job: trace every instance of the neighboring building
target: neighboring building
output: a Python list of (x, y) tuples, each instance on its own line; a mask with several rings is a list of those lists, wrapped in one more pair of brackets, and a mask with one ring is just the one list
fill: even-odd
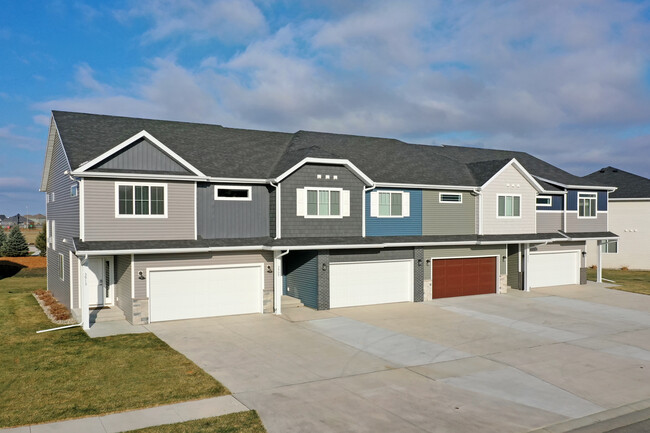
[(322, 309), (393, 302), (416, 302), (442, 297), (495, 293), (507, 289), (585, 283), (585, 240), (617, 240), (608, 229), (608, 192), (615, 190), (607, 184), (577, 177), (525, 153), (461, 147), (414, 145), (391, 139), (300, 131), (294, 134), (226, 128), (221, 126), (53, 111), (41, 188), (47, 195), (48, 256), (48, 288), (88, 327), (92, 307), (117, 306), (133, 324), (179, 319), (247, 313), (281, 313), (281, 295), (297, 297), (308, 307)]
[[(633, 269), (650, 270), (650, 179), (620, 170), (613, 167), (607, 167), (584, 177), (590, 181), (601, 182), (618, 188), (609, 194), (609, 207), (608, 211), (609, 229), (619, 235), (620, 239), (610, 241), (601, 246), (602, 252), (602, 268), (626, 268)], [(597, 266), (598, 262), (596, 240), (587, 241), (587, 266)]]

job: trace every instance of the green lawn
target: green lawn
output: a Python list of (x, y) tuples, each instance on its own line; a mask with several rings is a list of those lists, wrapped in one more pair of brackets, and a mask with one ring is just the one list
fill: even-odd
[[(603, 278), (614, 281), (619, 286), (611, 288), (625, 291), (643, 294), (650, 295), (650, 271), (619, 270), (617, 269), (603, 269)], [(596, 281), (596, 269), (587, 269), (587, 278), (592, 281)]]
[(238, 413), (175, 424), (171, 424), (135, 430), (126, 433), (235, 433), (261, 433), (266, 432), (259, 417), (255, 411), (247, 411)]
[(31, 294), (33, 290), (46, 287), (45, 270), (24, 268), (12, 277), (0, 274), (0, 427), (37, 423), (102, 414), (227, 394), (228, 390), (182, 355), (151, 334), (140, 334), (91, 339), (79, 328), (36, 334), (37, 330), (55, 327), (44, 314)]

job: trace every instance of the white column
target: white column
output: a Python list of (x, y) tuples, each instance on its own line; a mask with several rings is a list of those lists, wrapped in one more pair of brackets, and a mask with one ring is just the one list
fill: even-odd
[(527, 244), (523, 244), (524, 248), (524, 252), (523, 271), (524, 275), (523, 282), (523, 286), (524, 291), (529, 292), (530, 290), (529, 282), (528, 267), (529, 258), (530, 244), (525, 243)]
[(87, 255), (81, 263), (81, 267), (82, 271), (81, 274), (82, 278), (80, 284), (80, 304), (82, 321), (82, 325), (83, 329), (90, 329), (89, 316), (89, 301), (87, 279), (87, 273), (88, 259)]
[(596, 282), (601, 283), (602, 283), (602, 249), (603, 241), (599, 240), (597, 242), (597, 273)]
[(280, 251), (274, 251), (274, 313), (280, 316), (281, 312), (281, 302), (283, 289), (282, 278), (282, 262), (281, 255), (282, 255)]

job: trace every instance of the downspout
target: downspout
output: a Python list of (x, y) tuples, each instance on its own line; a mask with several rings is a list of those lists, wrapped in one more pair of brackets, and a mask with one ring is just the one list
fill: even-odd
[(280, 202), (281, 204), (280, 195), (281, 191), (279, 183), (274, 185), (273, 180), (269, 180), (269, 184), (276, 189), (276, 198), (275, 196), (276, 203), (276, 207), (275, 211), (276, 215), (276, 235), (274, 240), (277, 240), (281, 238), (281, 220), (280, 222), (281, 215)]
[[(478, 203), (478, 220), (476, 224), (477, 235), (482, 235), (483, 229), (482, 218), (483, 220), (483, 212), (482, 199), (481, 188), (475, 188), (469, 193), (477, 198)], [(476, 211), (475, 214), (476, 216)]]
[(362, 237), (366, 238), (366, 193), (376, 188), (376, 185), (373, 185), (369, 187), (368, 188), (364, 186), (363, 190), (362, 201)]
[(282, 263), (281, 258), (286, 255), (291, 251), (287, 250), (283, 252), (278, 253), (276, 250), (274, 257), (274, 267), (275, 271), (274, 278), (274, 314), (278, 315), (282, 314), (281, 309), (281, 301), (283, 285), (282, 282)]

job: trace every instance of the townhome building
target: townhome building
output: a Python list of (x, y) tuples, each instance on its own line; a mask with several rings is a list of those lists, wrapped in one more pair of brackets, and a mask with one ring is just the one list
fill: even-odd
[(616, 189), (592, 179), (577, 177), (526, 153), (455, 146), (415, 145), (392, 139), (303, 131), (288, 133), (236, 129), (214, 125), (53, 111), (41, 187), (47, 197), (48, 252), (48, 288), (87, 328), (99, 308), (119, 310), (132, 324), (215, 316), (254, 313), (282, 313), (282, 295), (297, 298), (307, 307), (319, 310), (396, 302), (420, 302), (445, 297), (489, 294), (547, 286), (586, 283), (585, 244), (589, 239), (601, 243), (618, 239), (608, 228), (608, 194)]

